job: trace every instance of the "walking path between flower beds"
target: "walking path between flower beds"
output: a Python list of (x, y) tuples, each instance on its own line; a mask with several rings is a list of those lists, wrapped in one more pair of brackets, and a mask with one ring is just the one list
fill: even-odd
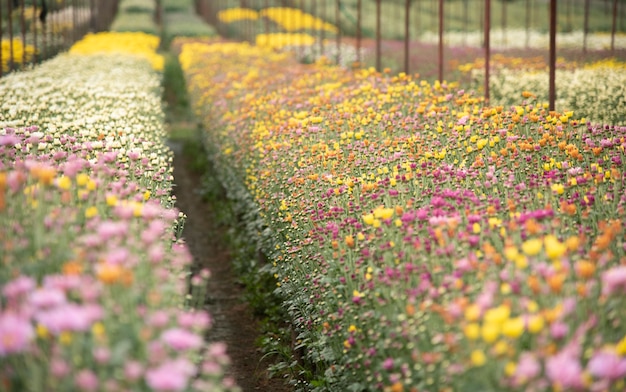
[(220, 241), (224, 227), (220, 227), (213, 218), (215, 214), (213, 206), (203, 200), (198, 188), (202, 183), (202, 177), (190, 167), (189, 157), (184, 156), (181, 142), (170, 142), (170, 146), (174, 152), (174, 193), (177, 199), (176, 206), (187, 215), (183, 236), (188, 245), (196, 266), (209, 268), (212, 277), (208, 280), (206, 308), (214, 321), (209, 333), (209, 340), (226, 343), (228, 354), (232, 362), (226, 375), (234, 378), (243, 391), (263, 391), (284, 392), (292, 390), (279, 379), (268, 379), (267, 374), (268, 362), (262, 359), (262, 354), (255, 344), (260, 335), (257, 322), (254, 318), (250, 309), (243, 300), (243, 288), (239, 285), (231, 268), (231, 261), (228, 252)]

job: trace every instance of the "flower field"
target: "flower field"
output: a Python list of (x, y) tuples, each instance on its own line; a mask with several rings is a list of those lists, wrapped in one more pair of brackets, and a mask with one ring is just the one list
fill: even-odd
[(533, 92), (520, 88), (514, 101), (502, 106), (486, 106), (483, 100), (451, 83), (428, 83), (404, 74), (392, 75), (368, 69), (352, 71), (322, 63), (299, 65), (289, 55), (241, 43), (176, 41), (194, 108), (205, 126), (204, 143), (230, 197), (246, 211), (248, 232), (271, 261), (279, 293), (284, 299), (297, 333), (295, 346), (304, 350), (306, 359), (315, 370), (301, 389), (344, 391), (432, 391), (577, 390), (622, 391), (626, 386), (626, 264), (624, 171), (626, 127), (586, 122), (576, 111), (551, 112)]
[(204, 344), (205, 331), (213, 324), (209, 313), (194, 309), (188, 290), (189, 283), (194, 290), (202, 290), (210, 273), (206, 269), (191, 277), (189, 270), (191, 259), (187, 246), (179, 238), (184, 216), (173, 206), (171, 152), (165, 145), (164, 116), (161, 105), (161, 58), (155, 53), (159, 38), (141, 33), (103, 33), (86, 37), (68, 52), (25, 72), (15, 72), (0, 81), (0, 390), (45, 391), (153, 390), (158, 391), (208, 390), (223, 391), (239, 389), (223, 372), (229, 361), (222, 343)]

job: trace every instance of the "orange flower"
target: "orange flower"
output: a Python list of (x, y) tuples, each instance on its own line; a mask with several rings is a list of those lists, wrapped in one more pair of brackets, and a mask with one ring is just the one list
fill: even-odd
[(72, 260), (63, 264), (62, 269), (64, 275), (80, 275), (83, 271), (83, 267), (82, 263), (79, 262), (74, 260)]

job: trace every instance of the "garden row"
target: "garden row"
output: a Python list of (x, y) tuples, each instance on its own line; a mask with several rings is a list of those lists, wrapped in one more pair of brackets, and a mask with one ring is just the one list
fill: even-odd
[(217, 35), (214, 28), (203, 21), (194, 11), (192, 0), (163, 0), (159, 10), (156, 0), (121, 0), (118, 13), (111, 26), (111, 31), (122, 32), (141, 32), (161, 36), (163, 41), (162, 46), (167, 48), (173, 38), (179, 36), (201, 36), (208, 37)]
[(365, 68), (354, 72), (320, 62), (312, 65), (298, 64), (291, 56), (248, 44), (175, 41), (194, 107), (205, 125), (204, 144), (229, 197), (236, 201), (248, 218), (247, 231), (266, 255), (296, 332), (295, 346), (303, 350), (310, 373), (303, 373), (310, 390), (395, 391), (440, 390), (623, 390), (626, 370), (626, 266), (624, 167), (626, 140), (626, 127), (591, 124), (570, 111), (552, 112), (530, 91), (517, 91), (516, 103), (505, 106), (488, 106), (479, 98), (451, 83), (428, 83), (404, 74), (395, 76)]
[(14, 73), (0, 80), (0, 310), (0, 390), (151, 390), (164, 391), (237, 389), (223, 373), (228, 361), (223, 343), (205, 344), (204, 337), (212, 322), (209, 314), (192, 306), (189, 293), (203, 290), (209, 270), (190, 276), (191, 257), (185, 244), (179, 238), (185, 216), (176, 210), (172, 195), (172, 153), (165, 145), (164, 116), (161, 105), (161, 58), (156, 54), (159, 38), (141, 33), (104, 33), (88, 36), (66, 53), (29, 71)]

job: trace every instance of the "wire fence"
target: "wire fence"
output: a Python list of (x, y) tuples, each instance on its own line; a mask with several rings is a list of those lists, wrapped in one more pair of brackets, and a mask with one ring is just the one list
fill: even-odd
[(23, 69), (49, 58), (60, 52), (68, 49), (75, 42), (80, 39), (88, 32), (95, 32), (107, 30), (117, 11), (118, 0), (0, 0), (0, 40), (1, 44), (0, 57), (0, 77), (10, 72)]
[[(460, 57), (464, 52), (456, 48), (475, 48), (471, 55), (481, 55), (485, 62), (485, 98), (489, 98), (489, 72), (491, 55), (494, 51), (515, 50), (544, 55), (550, 64), (550, 85), (554, 86), (554, 71), (558, 44), (559, 54), (566, 52), (570, 54), (596, 58), (619, 56), (626, 58), (626, 0), (370, 0), (196, 0), (196, 10), (206, 21), (214, 26), (222, 36), (255, 42), (260, 34), (269, 34), (285, 30), (265, 17), (264, 10), (274, 7), (294, 8), (304, 12), (292, 14), (294, 18), (305, 18), (307, 13), (337, 27), (334, 33), (324, 28), (308, 29), (298, 20), (294, 21), (293, 26), (303, 26), (301, 30), (315, 38), (314, 48), (319, 53), (334, 53), (332, 57), (338, 62), (352, 52), (352, 62), (361, 65), (367, 61), (378, 70), (388, 67), (411, 74), (422, 62), (436, 63), (433, 75), (442, 82), (446, 78), (446, 64)], [(242, 16), (235, 24), (217, 16), (226, 9), (241, 9)], [(258, 17), (246, 17), (245, 9), (257, 13)], [(305, 51), (296, 41), (294, 45), (296, 51)], [(554, 92), (552, 88), (550, 103), (554, 103)]]

